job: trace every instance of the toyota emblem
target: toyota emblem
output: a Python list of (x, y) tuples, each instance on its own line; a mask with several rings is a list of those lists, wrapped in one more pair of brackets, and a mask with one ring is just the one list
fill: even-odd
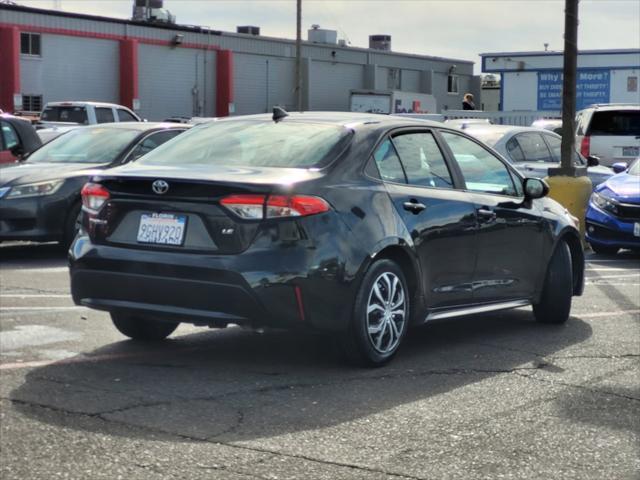
[(165, 181), (160, 179), (155, 181), (152, 184), (152, 188), (153, 192), (159, 195), (165, 194), (169, 189), (169, 184)]

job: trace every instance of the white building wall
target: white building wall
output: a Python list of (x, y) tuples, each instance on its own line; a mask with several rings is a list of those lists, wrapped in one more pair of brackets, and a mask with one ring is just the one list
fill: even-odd
[(505, 110), (528, 110), (533, 111), (537, 110), (537, 89), (538, 81), (537, 72), (518, 72), (516, 73), (505, 73), (503, 76), (503, 101)]
[(140, 110), (138, 112), (142, 117), (156, 121), (175, 115), (188, 116), (213, 116), (215, 112), (215, 90), (216, 86), (215, 63), (215, 53), (192, 49), (172, 49), (167, 47), (141, 44), (138, 49)]
[(26, 94), (43, 95), (43, 102), (71, 100), (118, 102), (119, 98), (119, 45), (117, 41), (94, 39), (80, 39), (66, 36), (43, 34), (41, 38), (42, 57), (21, 56), (20, 62), (21, 72), (21, 93)]
[[(640, 104), (640, 69), (635, 69), (631, 70), (611, 70), (611, 96), (610, 101), (613, 103), (636, 103)], [(630, 84), (629, 79), (631, 77), (635, 77), (635, 83), (636, 87), (635, 91), (629, 91)]]
[(310, 110), (329, 110), (348, 111), (350, 107), (350, 91), (356, 89), (362, 89), (364, 84), (364, 69), (363, 65), (341, 64), (327, 62), (312, 61), (311, 65), (310, 86)]

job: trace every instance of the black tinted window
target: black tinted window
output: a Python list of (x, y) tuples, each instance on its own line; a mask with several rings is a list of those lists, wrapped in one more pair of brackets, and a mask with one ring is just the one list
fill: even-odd
[(155, 149), (155, 148), (173, 138), (182, 132), (182, 130), (168, 130), (166, 131), (158, 132), (151, 135), (138, 144), (129, 156), (128, 160), (136, 159), (149, 152)]
[(589, 131), (589, 135), (604, 135), (633, 136), (640, 135), (640, 109), (633, 111), (598, 111), (594, 112)]
[(111, 108), (96, 108), (95, 111), (97, 123), (110, 123), (114, 122), (113, 112)]
[(463, 136), (447, 132), (441, 133), (452, 151), (464, 177), (467, 189), (473, 191), (514, 196), (518, 194), (513, 181), (511, 173), (505, 164), (483, 147)]
[(42, 113), (40, 120), (54, 122), (67, 122), (81, 124), (88, 124), (87, 114), (85, 108), (86, 107), (58, 106), (53, 107), (46, 107)]
[(528, 162), (552, 162), (553, 159), (549, 150), (541, 135), (537, 133), (522, 133), (515, 137), (524, 155), (524, 160)]
[(122, 122), (129, 122), (140, 121), (130, 113), (127, 111), (122, 109), (118, 109), (118, 113), (119, 121)]
[(400, 183), (406, 183), (406, 178), (401, 164), (399, 158), (393, 145), (389, 139), (387, 139), (378, 147), (374, 153), (374, 160), (378, 168), (382, 180)]
[(400, 135), (393, 138), (393, 142), (396, 148), (405, 171), (408, 183), (428, 187), (453, 188), (453, 181), (448, 169), (444, 158), (432, 134), (426, 133), (413, 133)]

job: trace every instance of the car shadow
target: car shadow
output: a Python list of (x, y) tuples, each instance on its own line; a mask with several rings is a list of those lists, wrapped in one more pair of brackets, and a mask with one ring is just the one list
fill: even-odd
[(56, 243), (9, 242), (0, 243), (0, 265), (3, 267), (10, 267), (14, 265), (23, 266), (29, 264), (42, 268), (67, 265), (67, 249)]
[(492, 377), (545, 367), (544, 358), (592, 336), (591, 326), (579, 319), (571, 318), (564, 326), (537, 325), (528, 309), (432, 323), (412, 330), (398, 356), (387, 367), (369, 370), (350, 367), (344, 364), (333, 350), (330, 337), (290, 332), (269, 332), (261, 335), (235, 328), (180, 335), (164, 343), (151, 346), (125, 341), (108, 345), (77, 358), (33, 369), (26, 376), (23, 384), (11, 392), (10, 399), (20, 412), (39, 421), (64, 427), (139, 438), (178, 437), (185, 441), (213, 440), (219, 442), (254, 440), (305, 430), (322, 429), (387, 411), (395, 407), (442, 394)]

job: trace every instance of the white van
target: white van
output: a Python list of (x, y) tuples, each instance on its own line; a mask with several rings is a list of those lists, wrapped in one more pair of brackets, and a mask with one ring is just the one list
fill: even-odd
[(586, 158), (591, 155), (599, 157), (601, 165), (610, 166), (621, 161), (629, 163), (640, 155), (640, 104), (604, 104), (602, 105), (593, 105), (577, 113), (576, 120), (576, 144), (582, 154)]

